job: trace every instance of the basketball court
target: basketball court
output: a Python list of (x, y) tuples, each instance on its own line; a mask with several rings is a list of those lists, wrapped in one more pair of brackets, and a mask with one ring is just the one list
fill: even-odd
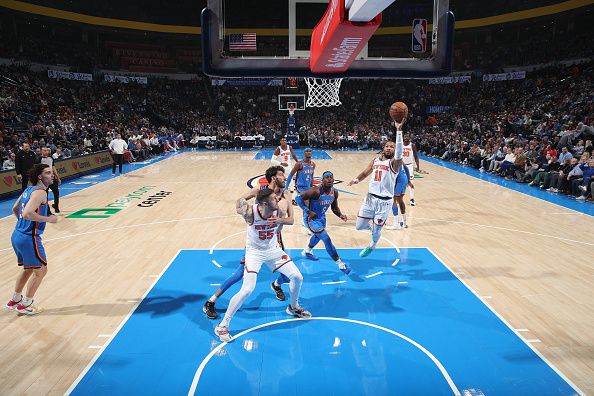
[[(271, 149), (231, 151), (186, 151), (130, 167), (124, 177), (110, 177), (105, 170), (65, 185), (59, 223), (47, 226), (43, 238), (48, 260), (48, 274), (35, 298), (45, 313), (25, 318), (4, 310), (0, 315), (0, 394), (86, 394), (265, 395), (281, 394), (476, 395), (569, 395), (594, 393), (594, 275), (592, 268), (594, 216), (588, 203), (580, 207), (529, 195), (520, 188), (431, 160), (421, 162), (427, 173), (415, 180), (417, 206), (407, 208), (409, 229), (384, 231), (378, 247), (369, 257), (359, 258), (359, 251), (369, 244), (370, 233), (355, 230), (355, 218), (367, 190), (367, 181), (349, 188), (346, 183), (359, 175), (376, 152), (314, 150), (317, 179), (325, 170), (333, 171), (346, 224), (330, 214), (328, 230), (342, 259), (354, 270), (347, 276), (339, 271), (323, 249), (315, 251), (321, 261), (306, 261), (300, 254), (310, 238), (300, 224), (301, 210), (295, 206), (295, 225), (283, 228), (284, 243), (304, 277), (300, 303), (314, 315), (310, 320), (290, 317), (269, 287), (274, 275), (262, 268), (256, 289), (236, 315), (230, 329), (235, 338), (232, 343), (221, 343), (213, 331), (219, 320), (209, 320), (201, 310), (204, 303), (239, 264), (245, 243), (247, 225), (235, 210), (235, 202), (270, 166)], [(454, 18), (447, 0), (418, 2), (424, 18), (415, 18), (406, 35), (405, 50), (388, 50), (402, 32), (396, 3), (334, 0), (297, 0), (266, 2), (289, 20), (284, 36), (289, 53), (278, 53), (275, 46), (259, 46), (267, 53), (232, 54), (228, 34), (247, 31), (252, 14), (244, 15), (241, 2), (208, 1), (202, 14), (201, 29), (204, 74), (218, 78), (305, 78), (309, 94), (278, 95), (278, 111), (287, 111), (288, 140), (296, 138), (295, 117), (308, 108), (340, 105), (340, 79), (433, 78), (448, 76), (452, 68)], [(15, 221), (9, 216), (0, 219), (0, 289), (9, 299), (18, 268), (9, 240)], [(216, 302), (220, 316), (240, 285), (235, 285)], [(382, 4), (382, 9), (365, 9), (371, 3)]]
[[(64, 211), (58, 224), (47, 228), (44, 237), (50, 270), (36, 298), (47, 311), (36, 317), (21, 317), (6, 311), (0, 315), (3, 357), (2, 393), (99, 394), (208, 394), (345, 393), (424, 394), (543, 394), (568, 395), (592, 391), (592, 273), (588, 259), (593, 243), (588, 236), (594, 224), (592, 217), (423, 161), (429, 174), (417, 181), (417, 206), (410, 209), (410, 228), (399, 231), (385, 230), (378, 250), (364, 260), (357, 253), (369, 240), (368, 233), (355, 231), (353, 220), (367, 187), (336, 185), (351, 194), (340, 194), (339, 203), (350, 219), (346, 224), (329, 215), (331, 235), (342, 257), (354, 270), (348, 277), (339, 272), (322, 249), (318, 263), (301, 259), (300, 252), (309, 238), (300, 224), (284, 228), (283, 239), (305, 278), (301, 301), (315, 316), (312, 320), (293, 319), (284, 313), (285, 304), (277, 301), (268, 285), (273, 276), (263, 268), (256, 289), (236, 316), (231, 329), (237, 340), (226, 346), (212, 333), (217, 321), (207, 319), (201, 309), (204, 302), (238, 264), (245, 241), (245, 226), (233, 203), (246, 189), (247, 181), (263, 173), (270, 161), (254, 159), (258, 152), (184, 152), (69, 195), (63, 198)], [(349, 180), (363, 168), (373, 153), (313, 152), (333, 159), (316, 160), (319, 172), (332, 170), (337, 180)], [(2, 288), (8, 297), (17, 272), (8, 237), (0, 241)], [(101, 209), (135, 192), (142, 197), (105, 218), (67, 217), (73, 213), (88, 208)], [(151, 207), (139, 207), (136, 202), (161, 191), (171, 193)], [(2, 235), (10, 235), (14, 221), (8, 217), (0, 220)], [(238, 284), (218, 300), (221, 315)], [(553, 225), (550, 220), (551, 213), (563, 213)]]

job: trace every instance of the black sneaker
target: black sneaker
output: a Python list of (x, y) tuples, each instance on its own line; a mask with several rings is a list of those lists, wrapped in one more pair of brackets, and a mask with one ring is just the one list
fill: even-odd
[(218, 318), (218, 314), (215, 308), (215, 303), (207, 300), (203, 307), (203, 311), (209, 319), (216, 319)]
[(271, 289), (275, 292), (277, 300), (281, 301), (285, 301), (286, 300), (286, 296), (284, 292), (280, 286), (276, 286), (273, 281), (270, 286), (271, 286)]
[(55, 213), (60, 213), (60, 211), (58, 207), (54, 204), (52, 204), (52, 206), (54, 209)]

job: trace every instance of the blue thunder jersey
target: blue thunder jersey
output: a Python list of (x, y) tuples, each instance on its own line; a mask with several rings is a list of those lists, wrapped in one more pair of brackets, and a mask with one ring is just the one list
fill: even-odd
[(295, 184), (297, 192), (302, 192), (307, 190), (311, 188), (313, 181), (314, 167), (304, 162), (302, 162), (303, 169), (298, 170), (297, 173), (296, 183)]
[(335, 195), (334, 188), (331, 188), (329, 193), (325, 193), (322, 186), (319, 186), (320, 193), (320, 197), (317, 199), (311, 199), (309, 202), (309, 210), (314, 211), (317, 215), (319, 219), (325, 218), (325, 214), (329, 207), (331, 206), (335, 199)]
[[(36, 235), (38, 236), (42, 234), (45, 228), (46, 223), (44, 222), (39, 223), (25, 219), (23, 215), (24, 210), (30, 199), (32, 192), (36, 190), (43, 190), (42, 188), (34, 186), (28, 186), (19, 198), (18, 209), (18, 220), (15, 229), (20, 232), (29, 235)], [(39, 205), (41, 206), (35, 211), (42, 216), (47, 216), (48, 204)]]

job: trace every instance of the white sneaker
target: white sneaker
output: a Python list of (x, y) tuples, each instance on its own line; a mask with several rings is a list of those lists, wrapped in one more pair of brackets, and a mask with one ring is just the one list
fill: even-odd
[(581, 191), (585, 192), (587, 191), (587, 187), (582, 185), (579, 185), (578, 187)]
[(576, 199), (576, 200), (581, 201), (585, 201), (586, 199), (586, 197), (585, 196), (581, 196), (577, 198)]
[(16, 310), (18, 314), (31, 316), (40, 314), (40, 313), (44, 312), (44, 309), (36, 306), (33, 302), (27, 306), (25, 306), (21, 303), (18, 304)]
[(391, 230), (400, 230), (402, 228), (400, 224), (400, 223), (395, 222), (393, 225), (386, 226), (386, 229)]
[(286, 309), (286, 313), (289, 315), (295, 316), (301, 318), (310, 318), (313, 316), (310, 312), (299, 306), (292, 308), (290, 304), (289, 304)]
[(231, 342), (233, 339), (229, 332), (228, 326), (221, 326), (220, 324), (216, 326), (214, 331), (217, 336), (218, 336), (221, 342)]

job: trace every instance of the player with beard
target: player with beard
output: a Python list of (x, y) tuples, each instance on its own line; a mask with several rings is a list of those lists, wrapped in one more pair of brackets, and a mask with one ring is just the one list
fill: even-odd
[(348, 183), (348, 186), (358, 183), (366, 178), (367, 176), (372, 175), (369, 183), (368, 192), (360, 209), (357, 216), (356, 225), (357, 230), (372, 230), (372, 240), (369, 246), (368, 246), (360, 252), (360, 257), (366, 257), (374, 250), (381, 236), (382, 229), (388, 219), (393, 203), (393, 197), (397, 176), (402, 165), (403, 145), (402, 127), (405, 120), (399, 123), (395, 121), (396, 130), (396, 142), (388, 141), (384, 145), (382, 154), (372, 160), (364, 170), (355, 178)]

